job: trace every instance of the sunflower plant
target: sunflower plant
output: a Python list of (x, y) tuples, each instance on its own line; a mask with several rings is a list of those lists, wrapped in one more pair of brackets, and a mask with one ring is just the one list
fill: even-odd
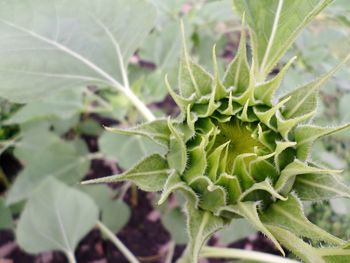
[[(349, 128), (350, 124), (345, 124), (335, 127), (323, 127), (312, 123), (316, 112), (319, 89), (349, 59), (350, 55), (324, 75), (278, 98), (276, 92), (296, 58), (292, 58), (274, 74), (271, 73), (293, 43), (302, 29), (332, 1), (328, 0), (293, 1), (289, 0), (260, 1), (234, 0), (235, 7), (242, 15), (242, 28), (240, 42), (236, 55), (222, 77), (219, 72), (215, 45), (212, 51), (214, 73), (208, 72), (191, 59), (184, 40), (182, 57), (179, 67), (178, 92), (174, 90), (166, 78), (165, 85), (181, 111), (178, 117), (168, 119), (149, 117), (147, 122), (128, 129), (106, 128), (112, 132), (147, 137), (167, 149), (166, 155), (152, 154), (122, 174), (88, 181), (83, 184), (131, 181), (144, 191), (162, 191), (158, 204), (163, 204), (172, 193), (180, 191), (186, 198), (187, 231), (189, 236), (189, 243), (179, 262), (197, 262), (199, 257), (240, 257), (238, 251), (204, 246), (206, 241), (217, 231), (238, 218), (243, 218), (270, 239), (283, 256), (289, 251), (305, 262), (350, 262), (349, 243), (332, 235), (310, 222), (303, 213), (303, 201), (316, 202), (336, 197), (350, 197), (350, 188), (343, 183), (338, 170), (332, 170), (315, 163), (310, 156), (313, 143), (321, 137)], [(250, 39), (250, 50), (248, 49), (246, 31), (248, 26)], [(309, 241), (320, 246), (311, 246)]]

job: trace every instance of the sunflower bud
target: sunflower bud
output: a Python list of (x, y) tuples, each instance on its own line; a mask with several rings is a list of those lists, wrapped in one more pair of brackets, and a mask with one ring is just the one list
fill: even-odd
[(276, 100), (275, 93), (288, 69), (296, 58), (292, 58), (272, 79), (259, 83), (255, 74), (255, 66), (248, 64), (245, 31), (242, 30), (240, 43), (236, 57), (228, 67), (225, 75), (221, 79), (217, 66), (215, 47), (213, 49), (213, 60), (214, 74), (212, 75), (191, 60), (185, 47), (179, 70), (179, 94), (174, 91), (166, 79), (166, 85), (170, 94), (181, 110), (181, 114), (175, 119), (161, 119), (126, 130), (110, 129), (112, 132), (145, 136), (167, 148), (167, 155), (161, 156), (156, 154), (148, 157), (133, 168), (123, 174), (95, 180), (91, 182), (113, 182), (127, 180), (134, 182), (142, 189), (149, 191), (162, 191), (159, 204), (163, 203), (171, 193), (178, 191), (184, 194), (188, 201), (187, 210), (190, 241), (183, 261), (196, 262), (200, 248), (211, 234), (235, 218), (245, 218), (258, 230), (262, 232), (271, 239), (279, 250), (284, 253), (280, 242), (293, 251), (293, 245), (288, 243), (288, 235), (308, 238), (335, 245), (344, 245), (343, 241), (331, 235), (309, 222), (302, 212), (301, 200), (315, 201), (337, 196), (349, 197), (350, 190), (334, 176), (341, 171), (327, 169), (312, 162), (309, 157), (313, 142), (321, 137), (349, 127), (349, 124), (338, 127), (320, 127), (309, 123), (315, 113), (319, 89), (345, 61), (341, 63), (320, 78), (309, 83)]

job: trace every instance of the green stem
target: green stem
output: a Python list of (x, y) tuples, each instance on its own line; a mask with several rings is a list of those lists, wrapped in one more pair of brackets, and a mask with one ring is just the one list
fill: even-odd
[(104, 235), (115, 245), (130, 263), (140, 263), (139, 261), (132, 253), (117, 237), (114, 233), (105, 226), (102, 222), (98, 221), (97, 224), (97, 226)]
[(147, 121), (154, 121), (156, 118), (153, 114), (141, 100), (132, 92), (130, 88), (125, 88), (122, 90), (125, 96), (133, 103), (136, 108), (144, 117)]
[(176, 242), (172, 241), (168, 244), (168, 251), (166, 256), (165, 263), (171, 263), (173, 258), (175, 247), (175, 243)]
[(73, 252), (66, 252), (66, 256), (68, 260), (69, 263), (76, 263), (76, 260)]
[(3, 183), (6, 189), (10, 187), (10, 183), (5, 174), (1, 168), (0, 166), (0, 182), (4, 182)]
[(282, 257), (269, 254), (260, 252), (252, 251), (237, 249), (230, 248), (208, 247), (203, 247), (202, 251), (201, 249), (200, 257), (209, 258), (232, 258), (241, 259), (254, 260), (259, 262), (274, 263), (298, 263), (298, 261), (293, 260)]

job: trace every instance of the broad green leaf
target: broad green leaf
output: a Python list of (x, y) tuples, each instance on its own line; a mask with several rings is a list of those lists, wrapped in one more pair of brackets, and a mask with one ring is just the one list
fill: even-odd
[(169, 211), (167, 212), (161, 216), (161, 221), (163, 225), (170, 234), (172, 240), (177, 244), (186, 244), (188, 241), (188, 237), (184, 227), (186, 225), (185, 216), (183, 212), (178, 208), (176, 208)]
[(46, 1), (39, 0), (27, 1), (15, 0), (10, 2), (1, 0), (0, 7), (0, 33), (1, 37), (0, 50), (1, 61), (0, 66), (0, 96), (19, 102), (25, 102), (36, 99), (50, 92), (65, 88), (74, 88), (94, 84), (114, 86), (120, 86), (122, 71), (120, 61), (126, 63), (148, 34), (155, 22), (156, 10), (149, 2), (138, 0), (96, 0), (90, 1), (78, 0), (73, 2), (67, 1), (50, 0)]
[(205, 2), (203, 6), (197, 11), (193, 19), (194, 19), (194, 23), (201, 25), (208, 26), (208, 24), (213, 23), (226, 22), (231, 21), (235, 18), (232, 11), (232, 1), (228, 0), (220, 0), (216, 1), (213, 1)]
[(16, 231), (17, 242), (21, 248), (30, 253), (39, 253), (54, 250), (58, 250), (68, 254), (73, 254), (79, 242), (94, 226), (97, 222), (98, 218), (98, 208), (90, 197), (83, 193), (75, 189), (69, 187), (53, 178), (47, 178), (35, 189), (27, 203), (23, 212), (20, 217)]
[(0, 224), (0, 230), (3, 229), (11, 229), (14, 225), (14, 224), (11, 212), (9, 208), (5, 205), (5, 200), (2, 198), (0, 198), (0, 219), (1, 217)]
[(131, 212), (129, 206), (122, 201), (118, 199), (113, 201), (113, 193), (107, 185), (92, 185), (88, 187), (84, 187), (81, 189), (89, 195), (89, 196), (93, 198), (100, 210), (101, 216), (101, 221), (114, 233), (118, 233), (125, 225), (128, 221), (130, 217)]
[(308, 157), (312, 147), (314, 141), (320, 138), (342, 130), (350, 128), (350, 124), (346, 124), (338, 127), (324, 127), (309, 125), (303, 125), (296, 128), (294, 132), (295, 140), (297, 143), (297, 157), (302, 160), (304, 160)]
[(132, 168), (121, 174), (106, 177), (84, 181), (83, 184), (108, 183), (126, 181), (130, 181), (134, 183), (141, 189), (145, 191), (158, 191), (162, 190), (165, 183), (168, 177), (169, 172), (167, 162), (163, 157), (158, 154), (154, 154), (147, 157), (137, 164)]
[(86, 156), (82, 155), (72, 142), (63, 141), (63, 139), (52, 137), (53, 141), (47, 145), (43, 145), (34, 153), (28, 149), (25, 157), (26, 165), (24, 169), (19, 174), (16, 179), (7, 196), (6, 204), (12, 204), (27, 199), (33, 190), (37, 187), (39, 183), (47, 177), (54, 177), (69, 184), (77, 184), (83, 176), (87, 173), (90, 166), (90, 160)]
[(158, 11), (158, 18), (157, 25), (163, 25), (170, 20), (172, 20), (178, 16), (181, 11), (181, 9), (186, 0), (152, 0), (152, 3), (157, 7)]
[(136, 163), (140, 161), (150, 154), (160, 153), (161, 154), (165, 153), (165, 148), (157, 144), (149, 139), (144, 137), (131, 135), (121, 134), (114, 134), (110, 132), (106, 132), (102, 134), (98, 141), (99, 147), (101, 152), (107, 155), (107, 157), (117, 161), (120, 166), (124, 169), (127, 169), (131, 167)]
[(313, 18), (329, 4), (333, 0), (311, 0), (307, 1), (301, 0), (261, 0), (257, 1), (253, 0), (234, 0), (235, 5), (240, 13), (245, 13), (249, 25), (251, 29), (252, 45), (254, 63), (256, 67), (256, 73), (258, 74), (260, 81), (264, 81), (267, 76), (273, 68), (287, 51), (299, 34)]
[(226, 224), (222, 218), (214, 216), (213, 214), (208, 211), (205, 211), (195, 208), (189, 201), (186, 206), (187, 222), (187, 230), (189, 234), (189, 242), (182, 258), (182, 260), (180, 260), (176, 263), (197, 263), (200, 250), (205, 243), (212, 234), (224, 226)]
[(322, 175), (312, 174), (308, 174), (301, 177), (297, 177), (294, 186), (294, 188), (298, 194), (298, 195), (302, 200), (311, 201), (317, 201), (324, 200), (336, 197), (345, 197), (350, 198), (350, 188), (344, 184), (335, 176), (327, 174)]
[(332, 69), (319, 78), (289, 93), (281, 98), (280, 101), (290, 97), (290, 100), (287, 101), (282, 112), (283, 116), (288, 119), (293, 118), (299, 117), (307, 114), (316, 110), (317, 106), (317, 100), (320, 87), (327, 81), (350, 59), (350, 54), (346, 58)]
[(14, 153), (15, 157), (23, 162), (27, 162), (33, 159), (33, 151), (36, 155), (40, 155), (42, 151), (45, 151), (45, 148), (53, 144), (61, 142), (59, 137), (53, 133), (49, 131), (49, 122), (34, 122), (32, 123), (25, 123), (20, 126), (21, 130), (20, 132), (21, 140), (19, 145), (14, 149)]
[[(158, 69), (164, 70), (168, 70), (174, 68), (178, 61), (181, 51), (181, 34), (179, 25), (179, 21), (172, 21), (164, 25), (160, 25), (160, 28), (156, 28), (146, 39), (145, 42), (140, 51), (140, 55), (142, 59), (155, 63)], [(162, 5), (159, 0), (152, 0), (159, 2), (158, 5)]]
[(74, 90), (63, 90), (52, 96), (49, 96), (42, 101), (32, 102), (27, 104), (21, 108), (7, 120), (4, 123), (8, 125), (13, 124), (18, 124), (30, 121), (37, 120), (65, 119), (68, 119), (79, 113), (83, 110), (83, 96), (82, 89), (77, 88)]
[(296, 235), (309, 238), (313, 240), (320, 241), (324, 241), (328, 243), (340, 245), (344, 243), (342, 240), (328, 233), (322, 229), (313, 224), (307, 219), (303, 213), (303, 208), (301, 203), (295, 195), (290, 194), (287, 201), (280, 201), (276, 202), (270, 206), (267, 210), (262, 213), (262, 219), (265, 224), (272, 225), (284, 228), (290, 231)]

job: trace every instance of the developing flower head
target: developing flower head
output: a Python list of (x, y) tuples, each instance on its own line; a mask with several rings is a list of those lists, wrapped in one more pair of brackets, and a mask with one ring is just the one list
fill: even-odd
[[(247, 57), (245, 30), (242, 30), (240, 43), (236, 57), (228, 67), (223, 79), (219, 75), (214, 46), (213, 51), (214, 74), (212, 75), (190, 59), (185, 46), (179, 70), (179, 93), (175, 92), (166, 79), (166, 84), (170, 94), (181, 110), (181, 114), (175, 119), (159, 119), (127, 130), (109, 129), (117, 133), (146, 136), (168, 149), (165, 157), (157, 154), (147, 157), (133, 168), (123, 174), (95, 180), (91, 182), (112, 182), (126, 180), (134, 182), (142, 189), (148, 191), (162, 191), (159, 203), (163, 203), (171, 193), (178, 191), (184, 194), (188, 200), (187, 209), (190, 242), (187, 249), (187, 261), (196, 262), (199, 251), (202, 245), (211, 234), (235, 218), (245, 218), (257, 229), (269, 237), (280, 251), (284, 253), (279, 241), (294, 249), (285, 237), (291, 234), (342, 246), (342, 241), (311, 224), (303, 214), (300, 200), (316, 201), (336, 196), (349, 196), (349, 189), (333, 175), (340, 171), (329, 170), (314, 164), (309, 157), (313, 142), (321, 137), (349, 127), (348, 125), (333, 128), (317, 126), (309, 123), (316, 112), (318, 89), (339, 68), (341, 63), (322, 77), (296, 89), (283, 97), (275, 100), (275, 93), (288, 69), (296, 58), (291, 59), (276, 75), (265, 81), (259, 81), (253, 59), (250, 66)], [(298, 225), (292, 219), (297, 218)]]

